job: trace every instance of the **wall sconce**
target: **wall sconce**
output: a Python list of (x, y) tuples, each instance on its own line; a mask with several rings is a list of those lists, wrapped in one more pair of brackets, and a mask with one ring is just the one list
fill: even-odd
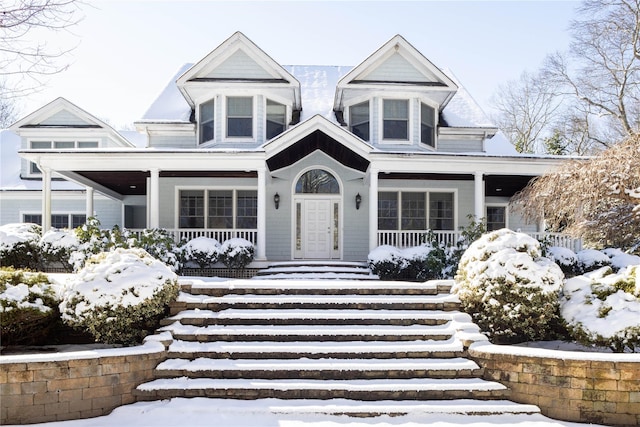
[(279, 194), (277, 192), (274, 196), (274, 201), (275, 209), (277, 210), (279, 208), (280, 198)]
[(362, 200), (362, 199), (361, 195), (358, 193), (355, 197), (356, 208), (358, 211)]

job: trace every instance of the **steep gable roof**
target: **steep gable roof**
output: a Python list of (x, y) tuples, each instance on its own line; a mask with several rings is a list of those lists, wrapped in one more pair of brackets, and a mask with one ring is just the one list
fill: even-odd
[(107, 133), (109, 137), (122, 146), (133, 147), (134, 145), (115, 130), (111, 126), (62, 97), (60, 97), (42, 107), (21, 119), (12, 125), (11, 129), (19, 135), (27, 131), (37, 131), (39, 129), (46, 129), (50, 131), (52, 129), (73, 129), (77, 132), (83, 129), (87, 131), (96, 130), (103, 131)]
[(288, 86), (293, 90), (294, 98), (294, 109), (299, 110), (301, 106), (300, 91), (300, 84), (290, 73), (244, 35), (240, 32), (236, 32), (206, 56), (181, 75), (176, 82), (180, 90), (192, 108), (196, 106), (197, 89), (198, 85), (219, 83), (224, 84), (235, 83), (273, 84)]
[(437, 99), (441, 110), (454, 95), (458, 88), (457, 84), (400, 35), (396, 35), (361, 63), (353, 69), (338, 82), (334, 103), (334, 110), (342, 110), (344, 91), (350, 88), (357, 88), (378, 89), (391, 86), (410, 87), (417, 87), (438, 93)]

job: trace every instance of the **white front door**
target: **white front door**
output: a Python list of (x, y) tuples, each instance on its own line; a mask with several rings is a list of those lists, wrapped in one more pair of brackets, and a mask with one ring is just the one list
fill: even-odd
[(304, 238), (303, 243), (304, 258), (321, 259), (327, 259), (331, 258), (332, 250), (332, 204), (331, 200), (325, 199), (306, 199), (303, 204), (304, 208), (302, 229)]

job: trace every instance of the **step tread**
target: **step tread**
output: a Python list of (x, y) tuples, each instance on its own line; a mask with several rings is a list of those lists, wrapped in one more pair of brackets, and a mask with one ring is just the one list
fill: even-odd
[(227, 371), (231, 370), (256, 371), (303, 370), (313, 370), (324, 371), (331, 370), (352, 371), (397, 370), (447, 371), (474, 370), (481, 369), (475, 362), (469, 359), (457, 357), (448, 359), (436, 358), (376, 359), (338, 359), (332, 358), (310, 359), (305, 358), (297, 359), (220, 359), (198, 358), (193, 360), (185, 359), (169, 359), (159, 364), (155, 370), (175, 370), (196, 372), (201, 371)]
[(426, 337), (433, 336), (452, 336), (456, 331), (450, 322), (440, 325), (429, 326), (421, 325), (398, 326), (384, 325), (211, 325), (205, 326), (185, 325), (178, 322), (161, 328), (160, 331), (169, 331), (175, 335), (203, 335), (268, 336), (281, 337), (294, 336), (321, 336), (325, 337), (338, 336), (422, 336)]
[(245, 294), (241, 295), (233, 294), (229, 294), (221, 296), (201, 295), (196, 295), (185, 292), (180, 292), (177, 302), (196, 304), (272, 304), (276, 305), (285, 304), (326, 304), (330, 305), (361, 304), (400, 304), (459, 303), (460, 301), (456, 295), (450, 294), (424, 295), (286, 295), (267, 295)]
[(157, 379), (141, 384), (137, 389), (142, 391), (161, 390), (180, 390), (231, 389), (257, 390), (264, 389), (284, 391), (293, 390), (336, 390), (359, 391), (459, 391), (485, 391), (506, 390), (505, 386), (496, 382), (475, 378), (438, 379), (430, 378), (392, 379), (321, 380), (307, 379), (266, 379), (262, 380), (250, 379), (224, 379), (179, 377), (175, 378)]
[(395, 320), (400, 319), (456, 321), (462, 323), (471, 323), (471, 318), (468, 314), (458, 311), (420, 310), (383, 310), (333, 309), (226, 309), (218, 311), (203, 309), (188, 309), (168, 318), (171, 322), (186, 318), (233, 319), (265, 319), (270, 320), (288, 319), (311, 320), (355, 320), (370, 319)]
[(384, 352), (463, 352), (463, 343), (457, 339), (452, 338), (447, 340), (425, 340), (403, 341), (401, 346), (395, 341), (350, 341), (344, 342), (322, 341), (302, 341), (282, 342), (262, 341), (240, 342), (196, 342), (180, 340), (174, 340), (169, 347), (169, 353), (254, 353), (267, 354), (271, 353), (314, 354), (339, 353), (352, 354)]
[(269, 280), (265, 278), (258, 281), (252, 279), (240, 280), (224, 280), (217, 278), (204, 279), (203, 278), (181, 278), (180, 284), (190, 286), (194, 289), (217, 289), (233, 291), (239, 289), (307, 289), (311, 290), (350, 289), (358, 290), (363, 289), (377, 290), (382, 289), (416, 290), (431, 289), (433, 290), (450, 288), (453, 284), (453, 280), (435, 280), (422, 283), (394, 281), (378, 281), (374, 284), (363, 283), (362, 281), (354, 280), (344, 280), (337, 283), (332, 281), (326, 282), (303, 280), (291, 280), (284, 284), (278, 280)]

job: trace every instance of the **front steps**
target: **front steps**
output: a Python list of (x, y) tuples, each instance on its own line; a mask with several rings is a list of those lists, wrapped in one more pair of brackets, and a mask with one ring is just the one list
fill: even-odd
[(181, 293), (162, 329), (172, 335), (173, 341), (168, 347), (169, 359), (159, 364), (155, 371), (155, 379), (138, 387), (136, 394), (140, 400), (203, 397), (222, 400), (232, 406), (236, 400), (254, 399), (258, 402), (274, 402), (289, 411), (360, 416), (395, 415), (418, 412), (491, 414), (504, 413), (539, 413), (538, 407), (509, 402), (507, 388), (496, 382), (482, 380), (482, 369), (466, 356), (465, 348), (476, 338), (482, 338), (469, 316), (459, 311), (459, 301), (449, 293), (450, 281), (415, 283), (349, 280), (268, 280), (264, 279), (182, 283)]
[(266, 268), (259, 271), (253, 279), (301, 279), (316, 280), (321, 279), (325, 280), (330, 279), (355, 280), (378, 280), (378, 276), (372, 274), (367, 264), (362, 262), (330, 261), (308, 261), (289, 261), (272, 263)]

